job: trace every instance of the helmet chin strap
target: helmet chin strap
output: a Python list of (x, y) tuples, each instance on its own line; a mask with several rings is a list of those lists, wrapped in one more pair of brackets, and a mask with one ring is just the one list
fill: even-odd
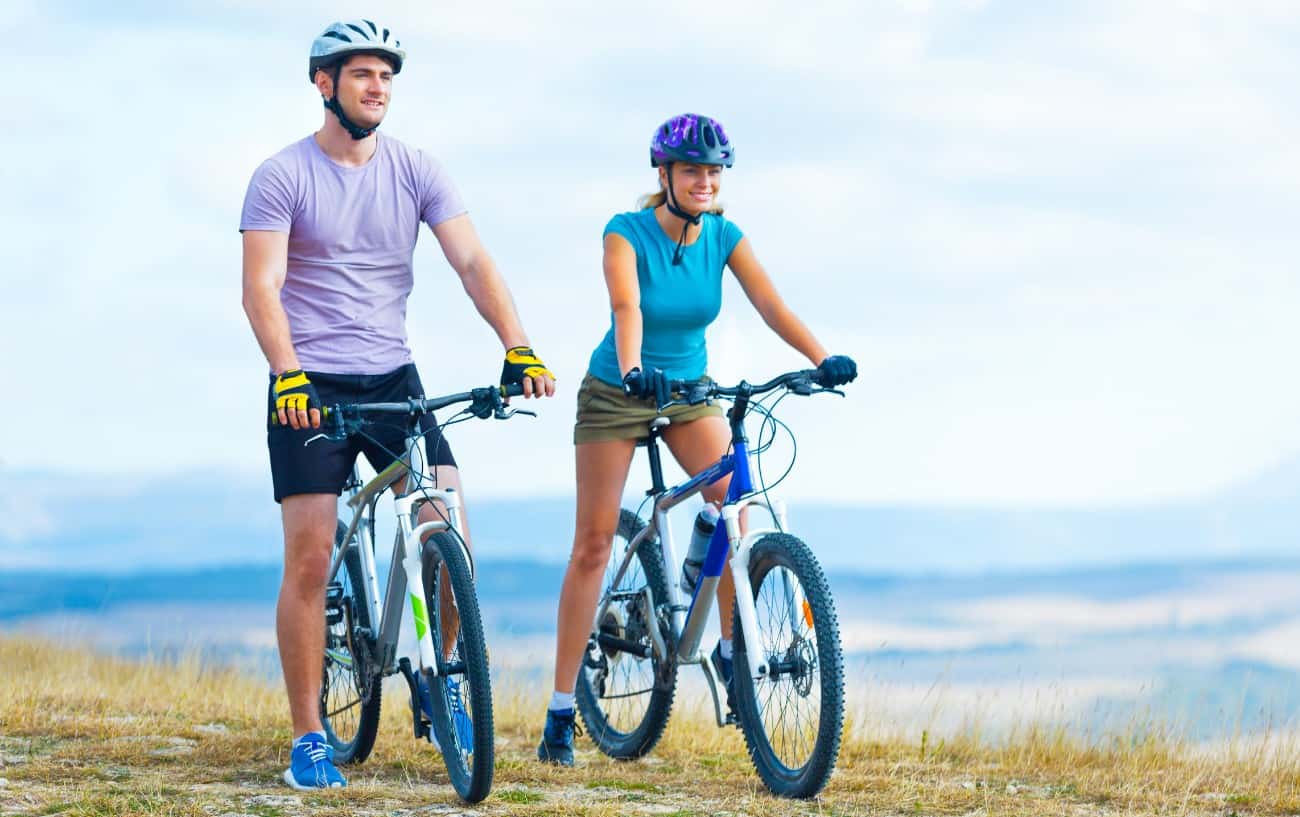
[(699, 224), (702, 219), (702, 212), (692, 215), (681, 209), (677, 202), (672, 182), (673, 163), (668, 163), (667, 168), (667, 196), (664, 204), (669, 213), (684, 220), (682, 232), (674, 251), (672, 263), (675, 267), (681, 264), (684, 244), (690, 226)]
[(346, 116), (335, 92), (332, 97), (323, 101), (325, 108), (333, 112), (341, 124), (354, 140), (363, 140), (376, 130), (378, 125), (367, 128), (362, 127), (353, 122)]

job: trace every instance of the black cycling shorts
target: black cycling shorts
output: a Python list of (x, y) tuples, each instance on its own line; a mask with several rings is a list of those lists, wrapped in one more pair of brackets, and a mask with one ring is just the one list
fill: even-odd
[[(372, 466), (379, 472), (405, 453), (406, 417), (375, 415), (375, 423), (364, 427), (365, 436), (354, 436), (340, 442), (319, 437), (308, 445), (303, 444), (326, 429), (295, 429), (270, 423), (270, 416), (274, 411), (274, 380), (272, 376), (268, 392), (267, 437), (273, 481), (274, 499), (278, 504), (286, 496), (311, 493), (340, 494), (350, 474), (358, 453), (364, 453)], [(425, 395), (414, 364), (407, 364), (391, 372), (377, 375), (346, 375), (311, 372), (306, 373), (324, 405), (367, 402), (398, 402)], [(438, 430), (435, 418), (429, 413), (420, 417), (420, 426), (425, 436), (426, 457), (432, 465), (456, 466), (455, 461), (447, 441)]]

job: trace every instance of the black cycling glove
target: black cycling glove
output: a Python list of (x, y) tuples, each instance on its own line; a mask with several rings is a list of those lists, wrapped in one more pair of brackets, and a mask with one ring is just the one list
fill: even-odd
[(652, 367), (644, 371), (638, 367), (634, 367), (623, 377), (623, 389), (626, 396), (642, 399), (655, 399), (659, 406), (666, 404), (671, 396), (669, 392), (669, 382), (665, 372), (657, 368)]
[(500, 385), (520, 384), (525, 377), (548, 376), (553, 380), (557, 379), (554, 375), (535, 354), (529, 346), (516, 346), (507, 350), (500, 380)]
[(832, 355), (822, 361), (817, 370), (820, 375), (822, 386), (830, 388), (851, 382), (857, 378), (857, 367), (855, 362), (847, 356), (839, 355)]

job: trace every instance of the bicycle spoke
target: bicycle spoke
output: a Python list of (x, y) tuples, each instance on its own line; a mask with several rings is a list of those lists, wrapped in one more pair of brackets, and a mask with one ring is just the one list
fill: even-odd
[(758, 688), (759, 712), (773, 752), (783, 765), (796, 770), (808, 762), (815, 744), (820, 708), (820, 676), (815, 647), (800, 605), (795, 603), (804, 595), (797, 577), (784, 566), (777, 566), (765, 576), (757, 594), (756, 609), (760, 623), (761, 656), (775, 670)]
[[(630, 731), (640, 723), (645, 707), (644, 702), (639, 700), (653, 692), (653, 665), (651, 661), (639, 660), (628, 654), (618, 654), (601, 700), (615, 702), (608, 709), (607, 716), (611, 726), (621, 731)], [(637, 616), (634, 611), (638, 609), (639, 591), (645, 584), (645, 576), (639, 560), (633, 560), (618, 587), (613, 589), (617, 599), (611, 603), (621, 617), (625, 634)], [(613, 578), (621, 554), (616, 547), (607, 569), (607, 582)]]
[(341, 713), (357, 707), (361, 705), (360, 699), (356, 699), (351, 702), (337, 709), (325, 713), (326, 717), (332, 718)]
[[(661, 737), (670, 713), (674, 692), (676, 671), (675, 663), (664, 664), (653, 654), (643, 657), (594, 640), (589, 645), (578, 677), (577, 704), (593, 741), (607, 755), (621, 759), (638, 758), (651, 750)], [(615, 643), (628, 642), (653, 649), (654, 635), (663, 628), (654, 606), (663, 604), (669, 597), (660, 548), (653, 538), (643, 539), (629, 555), (628, 545), (644, 528), (644, 523), (628, 510), (620, 511), (619, 525), (604, 574), (600, 599), (600, 620), (596, 623), (597, 633), (611, 636)], [(626, 572), (613, 583), (626, 558)]]

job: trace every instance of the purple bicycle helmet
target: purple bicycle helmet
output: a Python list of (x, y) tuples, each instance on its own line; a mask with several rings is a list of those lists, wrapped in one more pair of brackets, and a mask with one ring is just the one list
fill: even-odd
[(697, 164), (732, 167), (734, 160), (734, 150), (721, 123), (707, 116), (689, 113), (676, 116), (663, 123), (655, 132), (650, 148), (651, 166), (658, 167), (679, 161)]

